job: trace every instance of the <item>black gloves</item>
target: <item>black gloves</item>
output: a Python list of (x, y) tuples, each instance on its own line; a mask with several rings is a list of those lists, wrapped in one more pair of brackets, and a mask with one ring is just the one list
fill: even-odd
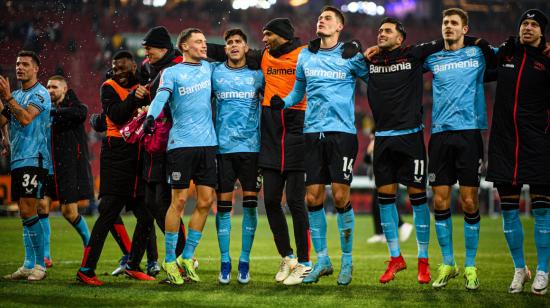
[(476, 41), (479, 39), (476, 37), (474, 37), (466, 35), (464, 37), (464, 45), (469, 46), (471, 46), (476, 45)]
[(285, 103), (281, 97), (277, 95), (274, 95), (270, 100), (270, 105), (273, 110), (280, 110), (284, 109)]
[(344, 43), (343, 47), (342, 58), (347, 59), (354, 57), (357, 53), (361, 53), (362, 51), (362, 47), (360, 41), (356, 40), (352, 40), (345, 43)]
[(149, 135), (153, 133), (154, 128), (155, 124), (155, 120), (153, 116), (152, 115), (148, 115), (145, 120), (143, 124), (143, 131), (144, 133)]
[(309, 41), (308, 46), (308, 50), (312, 53), (316, 54), (320, 48), (321, 40), (322, 39), (319, 38)]
[(89, 121), (90, 125), (95, 131), (99, 133), (104, 132), (107, 130), (106, 117), (106, 115), (102, 113), (101, 114), (95, 113), (91, 115)]
[(249, 69), (254, 70), (260, 70), (261, 68), (261, 66), (257, 59), (254, 56), (250, 55), (247, 53), (245, 56), (246, 60), (246, 64)]

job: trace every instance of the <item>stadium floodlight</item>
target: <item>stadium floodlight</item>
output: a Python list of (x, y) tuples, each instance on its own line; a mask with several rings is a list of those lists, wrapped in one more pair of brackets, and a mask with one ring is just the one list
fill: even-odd
[(349, 12), (354, 13), (358, 12), (359, 8), (359, 3), (355, 2), (350, 2), (347, 7)]
[(341, 5), (340, 9), (344, 12), (365, 14), (373, 16), (378, 15), (384, 15), (386, 9), (382, 5), (378, 5), (374, 2), (370, 1), (354, 1), (346, 4)]
[(264, 9), (269, 9), (272, 5), (276, 4), (276, 0), (233, 0), (232, 5), (233, 9), (238, 9), (245, 10), (252, 7)]
[(372, 15), (370, 16), (376, 15), (377, 6), (376, 3), (372, 2), (363, 2), (364, 6), (364, 10), (367, 15)]
[(308, 3), (310, 1), (308, 0), (290, 0), (289, 3), (290, 5), (295, 7), (303, 5)]
[(149, 6), (158, 7), (162, 7), (166, 5), (167, 1), (168, 0), (143, 0), (143, 4)]

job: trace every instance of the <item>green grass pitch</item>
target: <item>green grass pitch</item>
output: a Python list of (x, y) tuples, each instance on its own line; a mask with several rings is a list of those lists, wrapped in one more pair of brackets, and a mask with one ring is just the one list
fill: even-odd
[[(240, 216), (233, 217), (231, 251), (233, 266), (232, 282), (225, 287), (218, 284), (219, 257), (214, 216), (209, 216), (196, 256), (200, 263), (199, 274), (203, 282), (196, 284), (188, 284), (180, 287), (161, 285), (157, 282), (138, 282), (122, 277), (112, 277), (105, 274), (113, 270), (121, 254), (113, 239), (108, 237), (96, 272), (105, 285), (101, 287), (89, 287), (77, 283), (75, 277), (82, 255), (81, 241), (77, 234), (63, 218), (56, 216), (51, 218), (53, 268), (49, 269), (47, 279), (38, 283), (0, 281), (0, 307), (19, 307), (35, 305), (64, 306), (178, 306), (182, 307), (207, 306), (245, 306), (249, 307), (270, 306), (288, 307), (347, 306), (435, 306), (550, 307), (549, 296), (536, 296), (530, 293), (530, 282), (521, 294), (508, 294), (507, 289), (513, 275), (513, 267), (504, 238), (500, 219), (482, 218), (480, 239), (477, 261), (481, 286), (478, 291), (465, 291), (462, 275), (451, 281), (445, 289), (436, 291), (429, 285), (419, 285), (416, 280), (416, 245), (413, 234), (407, 243), (402, 243), (402, 251), (408, 264), (408, 269), (397, 274), (396, 279), (385, 285), (379, 284), (378, 279), (385, 269), (384, 261), (389, 259), (386, 244), (366, 244), (366, 240), (372, 233), (372, 218), (368, 216), (357, 216), (354, 243), (354, 270), (352, 284), (346, 287), (336, 285), (336, 279), (339, 268), (339, 254), (340, 248), (335, 216), (328, 216), (328, 231), (329, 251), (335, 270), (335, 275), (322, 278), (318, 284), (288, 287), (274, 282), (273, 277), (278, 268), (279, 260), (265, 216), (261, 215), (251, 256), (251, 282), (247, 285), (239, 285), (236, 280), (236, 271), (240, 249)], [(4, 275), (13, 271), (21, 265), (24, 253), (22, 245), (21, 224), (18, 218), (0, 218), (0, 274)], [(460, 267), (464, 265), (463, 219), (456, 214), (453, 222), (455, 256)], [(533, 219), (524, 219), (523, 223), (525, 231), (525, 252), (528, 264), (534, 271), (536, 264), (536, 255), (533, 240)], [(432, 221), (430, 252), (430, 261), (433, 277), (441, 258)], [(164, 243), (162, 233), (157, 231), (159, 253), (161, 260), (164, 255)], [(130, 234), (133, 230), (135, 218), (127, 215), (124, 219)], [(91, 229), (96, 218), (88, 218), (88, 223)], [(312, 248), (311, 254), (314, 261), (315, 254)], [(166, 275), (161, 272), (160, 279)]]

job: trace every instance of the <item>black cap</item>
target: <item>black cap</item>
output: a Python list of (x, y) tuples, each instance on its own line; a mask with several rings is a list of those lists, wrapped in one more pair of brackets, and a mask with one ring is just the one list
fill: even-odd
[(152, 28), (148, 31), (143, 40), (142, 43), (143, 46), (148, 46), (152, 47), (161, 48), (172, 49), (173, 47), (171, 39), (169, 34), (166, 28), (162, 26), (159, 26)]
[(112, 60), (118, 60), (124, 58), (131, 59), (129, 60), (134, 60), (133, 54), (129, 51), (127, 50), (119, 50), (115, 52), (112, 58)]
[(529, 19), (535, 20), (539, 25), (540, 26), (542, 35), (544, 35), (548, 23), (548, 19), (546, 15), (541, 11), (537, 9), (530, 9), (525, 12), (522, 15), (520, 19), (519, 24), (521, 27), (521, 24), (524, 20)]
[(290, 40), (294, 39), (294, 29), (290, 22), (290, 20), (286, 18), (275, 18), (267, 23), (263, 30), (267, 30), (272, 32), (280, 36), (285, 39)]

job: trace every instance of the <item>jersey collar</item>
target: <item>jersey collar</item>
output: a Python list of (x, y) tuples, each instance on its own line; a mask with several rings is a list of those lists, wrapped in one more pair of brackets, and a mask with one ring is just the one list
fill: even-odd
[(26, 89), (21, 88), (21, 89), (23, 92), (27, 92), (31, 90), (36, 87), (39, 83), (38, 80), (34, 85)]
[(224, 62), (225, 67), (230, 70), (237, 71), (237, 70), (241, 70), (247, 67), (247, 66), (246, 62), (243, 66), (235, 68), (234, 67), (230, 67), (227, 62), (228, 61)]
[(328, 48), (322, 48), (318, 49), (321, 51), (331, 51), (337, 49), (339, 46), (340, 48), (341, 42), (336, 42), (338, 43), (333, 46), (334, 47)]

